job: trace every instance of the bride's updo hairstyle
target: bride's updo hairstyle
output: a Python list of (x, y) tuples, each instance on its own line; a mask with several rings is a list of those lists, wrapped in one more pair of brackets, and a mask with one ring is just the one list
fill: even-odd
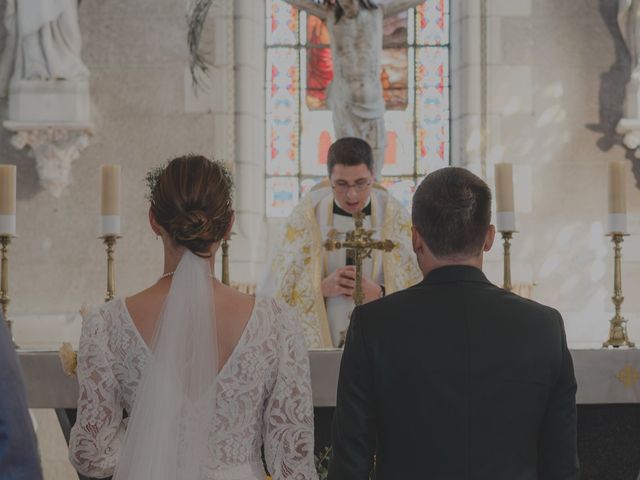
[(221, 241), (227, 230), (233, 215), (232, 204), (232, 194), (233, 184), (230, 174), (221, 162), (212, 161), (201, 155), (186, 155), (172, 160), (164, 167), (149, 174), (147, 178), (150, 189), (151, 210), (157, 222), (169, 234), (176, 244), (184, 247), (200, 257), (209, 257), (212, 244)]

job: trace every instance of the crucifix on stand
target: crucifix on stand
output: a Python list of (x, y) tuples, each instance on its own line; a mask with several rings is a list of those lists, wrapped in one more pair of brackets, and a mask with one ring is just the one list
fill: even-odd
[(374, 230), (368, 230), (363, 227), (365, 213), (359, 212), (353, 216), (355, 223), (355, 229), (346, 233), (345, 241), (337, 240), (336, 237), (338, 232), (332, 230), (328, 233), (328, 237), (323, 246), (327, 251), (331, 251), (345, 248), (352, 251), (356, 273), (356, 281), (355, 292), (353, 297), (355, 305), (362, 305), (364, 302), (364, 293), (362, 283), (362, 268), (363, 260), (371, 257), (373, 250), (381, 250), (385, 252), (390, 252), (397, 246), (392, 240), (372, 240)]

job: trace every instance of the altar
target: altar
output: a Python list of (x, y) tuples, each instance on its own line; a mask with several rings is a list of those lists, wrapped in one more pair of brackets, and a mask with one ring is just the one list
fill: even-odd
[[(577, 396), (578, 410), (578, 441), (583, 480), (635, 480), (640, 470), (640, 407), (640, 350), (632, 349), (604, 350), (595, 345), (578, 345), (571, 349), (578, 386)], [(65, 437), (69, 434), (69, 416), (63, 413), (75, 408), (78, 392), (77, 381), (63, 372), (57, 351), (44, 349), (38, 350), (20, 349), (18, 353), (24, 374), (29, 408), (56, 409)], [(336, 389), (342, 352), (338, 349), (310, 350), (311, 375), (316, 423), (316, 452), (330, 444), (330, 425), (336, 398)]]

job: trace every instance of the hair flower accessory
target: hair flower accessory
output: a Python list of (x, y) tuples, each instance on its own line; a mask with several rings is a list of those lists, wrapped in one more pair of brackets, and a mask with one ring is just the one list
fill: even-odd
[(76, 375), (77, 363), (77, 352), (75, 352), (72, 346), (69, 342), (63, 342), (63, 343), (59, 351), (59, 356), (62, 366), (63, 370), (67, 375), (72, 377)]

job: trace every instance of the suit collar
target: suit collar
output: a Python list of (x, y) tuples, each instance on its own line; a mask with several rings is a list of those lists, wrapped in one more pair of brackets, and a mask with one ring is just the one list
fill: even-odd
[(463, 265), (452, 265), (438, 268), (429, 272), (421, 283), (424, 285), (444, 283), (461, 282), (472, 282), (491, 283), (489, 281), (481, 270), (475, 267)]

